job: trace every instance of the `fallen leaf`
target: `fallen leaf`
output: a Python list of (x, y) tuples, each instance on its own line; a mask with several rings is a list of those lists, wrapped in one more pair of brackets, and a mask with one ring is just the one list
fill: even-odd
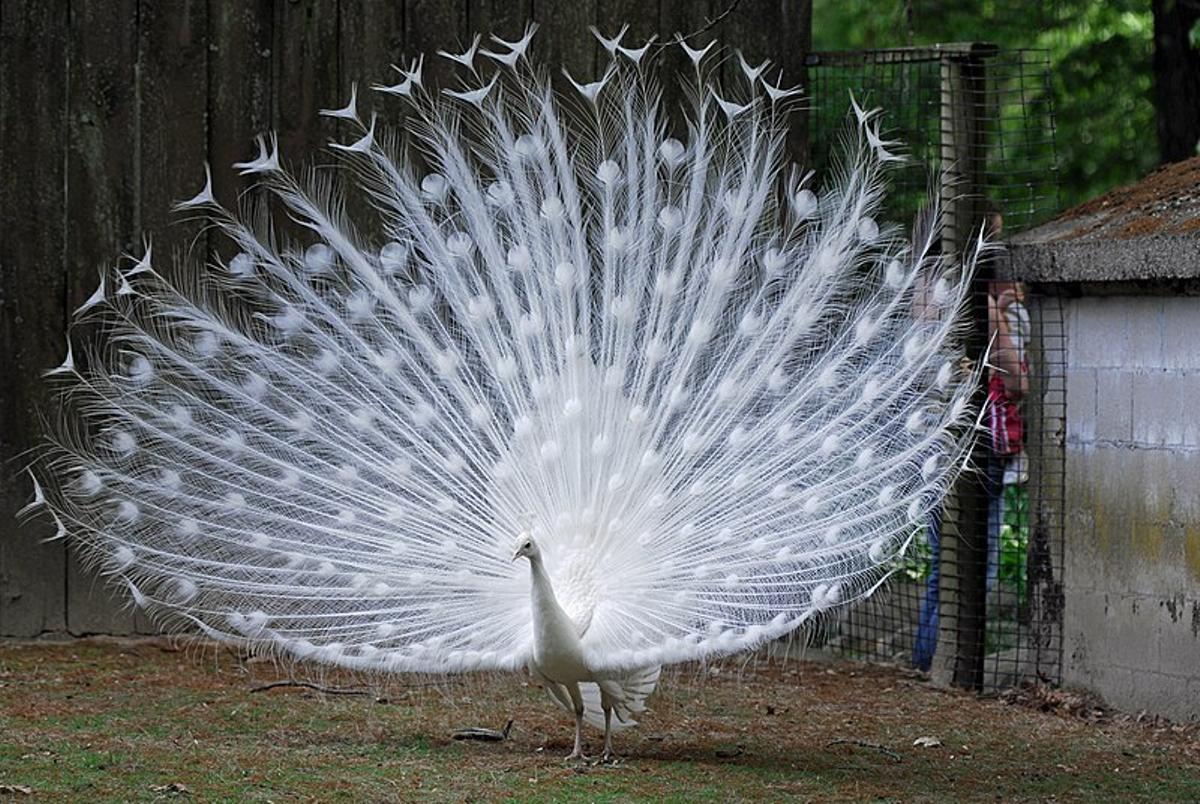
[(19, 785), (0, 784), (0, 795), (30, 795), (33, 791), (31, 787)]
[(942, 741), (938, 738), (930, 736), (923, 736), (915, 739), (913, 745), (917, 747), (930, 748), (939, 747), (942, 745)]

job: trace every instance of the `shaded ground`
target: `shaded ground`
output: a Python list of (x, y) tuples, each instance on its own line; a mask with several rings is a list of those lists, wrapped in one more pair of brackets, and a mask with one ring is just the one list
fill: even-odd
[[(179, 650), (164, 642), (119, 643), (86, 641), (54, 645), (0, 644), (0, 799), (143, 800), (183, 796), (203, 800), (709, 800), (936, 801), (949, 800), (1200, 801), (1200, 733), (1193, 727), (1115, 721), (1083, 698), (1032, 689), (1008, 701), (937, 689), (904, 671), (853, 664), (792, 663), (764, 668), (724, 666), (715, 675), (690, 669), (664, 681), (642, 726), (617, 736), (617, 749), (628, 757), (610, 765), (568, 763), (570, 721), (536, 688), (515, 677), (407, 688), (398, 683), (375, 695), (324, 695), (307, 688), (252, 689), (281, 677), (278, 668), (214, 648)], [(469, 725), (502, 728), (509, 717), (516, 721), (507, 742), (453, 742), (452, 731)], [(329, 676), (326, 686), (357, 685), (362, 681)], [(935, 737), (940, 746), (914, 746), (921, 737)]]

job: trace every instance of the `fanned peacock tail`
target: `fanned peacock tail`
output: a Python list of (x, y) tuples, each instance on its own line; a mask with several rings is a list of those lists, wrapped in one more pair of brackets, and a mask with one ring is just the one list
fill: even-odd
[(36, 462), (37, 498), (90, 560), (155, 615), (185, 619), (212, 636), (298, 657), (364, 669), (436, 672), (519, 667), (531, 651), (528, 573), (510, 561), (513, 537), (526, 529), (538, 538), (564, 607), (590, 623), (584, 643), (595, 669), (640, 667), (748, 650), (872, 589), (941, 499), (964, 458), (972, 379), (955, 344), (969, 275), (934, 254), (934, 231), (915, 244), (877, 223), (891, 151), (873, 115), (857, 107), (842, 166), (819, 194), (784, 158), (782, 139), (799, 94), (746, 63), (728, 86), (715, 81), (716, 55), (688, 47), (686, 132), (668, 133), (650, 49), (601, 38), (613, 59), (599, 79), (558, 97), (527, 55), (533, 28), (522, 39), (451, 56), (464, 67), (461, 85), (439, 91), (424, 85), (420, 58), (378, 92), (408, 109), (409, 139), (360, 111), (357, 97), (333, 114), (358, 130), (347, 144), (336, 144), (351, 184), (367, 194), (379, 220), (350, 220), (342, 197), (326, 178), (284, 171), (273, 139), (261, 140), (259, 157), (235, 166), (265, 189), (304, 236), (293, 241), (273, 226), (264, 202), (238, 216), (219, 205), (208, 186), (181, 208), (204, 217), (231, 242), (228, 259), (165, 270), (150, 255), (107, 277), (78, 315), (102, 326), (100, 344), (51, 372), (63, 387), (56, 434)]

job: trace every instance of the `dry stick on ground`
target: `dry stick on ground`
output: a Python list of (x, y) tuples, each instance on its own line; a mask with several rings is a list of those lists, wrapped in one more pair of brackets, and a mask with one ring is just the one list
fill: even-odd
[(856, 739), (838, 738), (826, 744), (827, 748), (843, 744), (867, 748), (879, 751), (899, 763), (902, 759), (900, 754), (877, 743)]
[(324, 694), (337, 695), (371, 695), (373, 691), (356, 688), (332, 688), (305, 681), (295, 680), (281, 680), (254, 687), (250, 689), (251, 694), (277, 688), (296, 687), (314, 690)]
[[(285, 688), (292, 687), (310, 689), (321, 693), (333, 695), (375, 695), (374, 691), (361, 688), (345, 688), (327, 687), (311, 682), (299, 680), (280, 680), (250, 688), (250, 692), (255, 693), (276, 688)], [(435, 682), (408, 684), (402, 685), (404, 689), (428, 688), (449, 686), (462, 683), (457, 680), (445, 680)]]

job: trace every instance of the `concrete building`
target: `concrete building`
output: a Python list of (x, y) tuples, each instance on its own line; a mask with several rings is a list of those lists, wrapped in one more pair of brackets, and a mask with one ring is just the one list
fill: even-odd
[(1200, 157), (1159, 170), (1137, 184), (1114, 191), (1013, 239), (1005, 277), (1029, 282), (1038, 296), (1055, 298), (1063, 310), (1066, 338), (1061, 369), (1066, 390), (1063, 603), (1063, 683), (1092, 689), (1118, 708), (1159, 714), (1182, 721), (1200, 720)]

